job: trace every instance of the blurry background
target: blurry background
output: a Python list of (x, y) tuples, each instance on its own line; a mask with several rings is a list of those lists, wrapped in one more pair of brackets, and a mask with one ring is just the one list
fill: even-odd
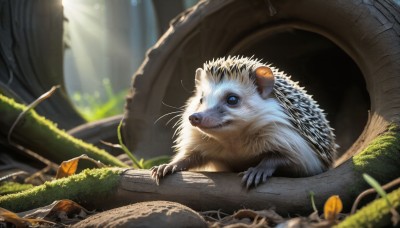
[(168, 29), (169, 21), (186, 9), (194, 5), (198, 0), (119, 0), (115, 1), (99, 0), (63, 0), (65, 20), (64, 27), (64, 39), (66, 43), (66, 48), (64, 54), (64, 78), (67, 91), (73, 102), (86, 120), (91, 121), (121, 113), (125, 102), (124, 98), (130, 85), (132, 75), (142, 63), (147, 49), (154, 45), (160, 36)]

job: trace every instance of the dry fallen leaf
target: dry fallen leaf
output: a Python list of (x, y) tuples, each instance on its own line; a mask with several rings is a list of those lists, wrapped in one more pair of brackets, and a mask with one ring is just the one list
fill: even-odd
[(78, 164), (80, 160), (87, 160), (93, 163), (99, 167), (105, 167), (105, 165), (99, 161), (97, 161), (89, 157), (85, 154), (82, 155), (74, 158), (73, 158), (67, 161), (63, 161), (59, 167), (58, 168), (57, 173), (55, 178), (58, 179), (65, 177), (71, 176), (72, 175), (76, 172)]
[(325, 202), (324, 209), (324, 216), (326, 220), (332, 221), (336, 220), (337, 217), (340, 212), (342, 211), (343, 207), (342, 201), (340, 199), (338, 195), (333, 195)]
[[(30, 219), (22, 218), (18, 215), (14, 213), (3, 208), (0, 208), (0, 220), (5, 222), (13, 224), (16, 227), (27, 227), (32, 226), (38, 224), (55, 224), (53, 223), (45, 220), (39, 219)], [(2, 225), (0, 222), (0, 226)]]
[(55, 222), (60, 222), (64, 224), (69, 224), (77, 222), (85, 218), (92, 213), (73, 201), (65, 199), (63, 200), (58, 200), (49, 205), (32, 210), (24, 212), (18, 213), (18, 215), (24, 218), (29, 218), (44, 219)]
[(72, 175), (76, 172), (79, 161), (81, 158), (81, 156), (74, 158), (67, 161), (63, 161), (59, 167), (55, 178), (58, 179), (65, 177), (71, 176)]

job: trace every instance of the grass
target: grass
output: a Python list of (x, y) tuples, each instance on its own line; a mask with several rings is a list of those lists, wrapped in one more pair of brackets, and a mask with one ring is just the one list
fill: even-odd
[(125, 101), (125, 97), (127, 93), (127, 90), (121, 91), (117, 93), (113, 90), (109, 79), (103, 79), (102, 83), (104, 87), (105, 91), (105, 98), (102, 99), (102, 97), (99, 92), (91, 93), (81, 93), (77, 92), (73, 93), (72, 98), (73, 102), (76, 106), (78, 111), (86, 121), (90, 122), (102, 119), (108, 117), (120, 114), (123, 112), (123, 108)]

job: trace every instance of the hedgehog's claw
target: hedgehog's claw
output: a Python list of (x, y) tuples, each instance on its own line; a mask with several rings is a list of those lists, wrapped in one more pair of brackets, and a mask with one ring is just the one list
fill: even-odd
[(249, 168), (249, 169), (245, 171), (243, 176), (242, 179), (242, 185), (245, 185), (246, 189), (248, 189), (253, 186), (256, 187), (260, 184), (265, 183), (268, 179), (268, 177), (272, 176), (272, 175), (275, 170), (275, 168), (268, 168), (263, 165), (261, 162), (258, 166)]
[(158, 186), (159, 184), (160, 179), (166, 176), (166, 175), (175, 173), (175, 172), (183, 170), (183, 168), (179, 166), (179, 164), (174, 163), (170, 163), (168, 164), (164, 164), (157, 166), (155, 166), (150, 169), (151, 172), (151, 176), (156, 182)]
[(152, 167), (150, 170), (151, 170), (151, 176), (154, 180), (155, 179), (157, 185), (159, 185), (160, 179), (166, 175), (169, 171), (168, 168), (168, 164), (163, 164), (161, 165)]

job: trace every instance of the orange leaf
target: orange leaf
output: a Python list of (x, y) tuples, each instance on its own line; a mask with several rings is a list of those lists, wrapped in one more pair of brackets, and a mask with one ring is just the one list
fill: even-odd
[(85, 154), (82, 155), (71, 159), (67, 161), (62, 162), (57, 171), (56, 178), (57, 179), (70, 176), (74, 174), (76, 172), (79, 161), (79, 160), (84, 159), (82, 160), (87, 160), (93, 163), (99, 167), (105, 167), (105, 165), (99, 161), (97, 161), (89, 157)]
[(340, 199), (338, 195), (333, 195), (325, 202), (324, 209), (324, 215), (325, 219), (332, 221), (334, 221), (339, 213), (342, 211), (343, 207), (342, 201)]
[(3, 208), (0, 208), (0, 219), (1, 217), (4, 221), (9, 222), (17, 227), (25, 227), (31, 224), (29, 223), (27, 223), (27, 221), (21, 218), (16, 214)]
[(79, 161), (81, 157), (81, 156), (69, 160), (67, 161), (63, 161), (57, 170), (56, 179), (61, 179), (59, 178), (67, 177), (72, 175), (76, 172)]
[(40, 219), (28, 219), (22, 218), (18, 215), (14, 213), (3, 208), (0, 208), (0, 219), (6, 222), (8, 222), (12, 224), (16, 227), (30, 227), (34, 225), (35, 224), (45, 223), (54, 225), (54, 223)]

